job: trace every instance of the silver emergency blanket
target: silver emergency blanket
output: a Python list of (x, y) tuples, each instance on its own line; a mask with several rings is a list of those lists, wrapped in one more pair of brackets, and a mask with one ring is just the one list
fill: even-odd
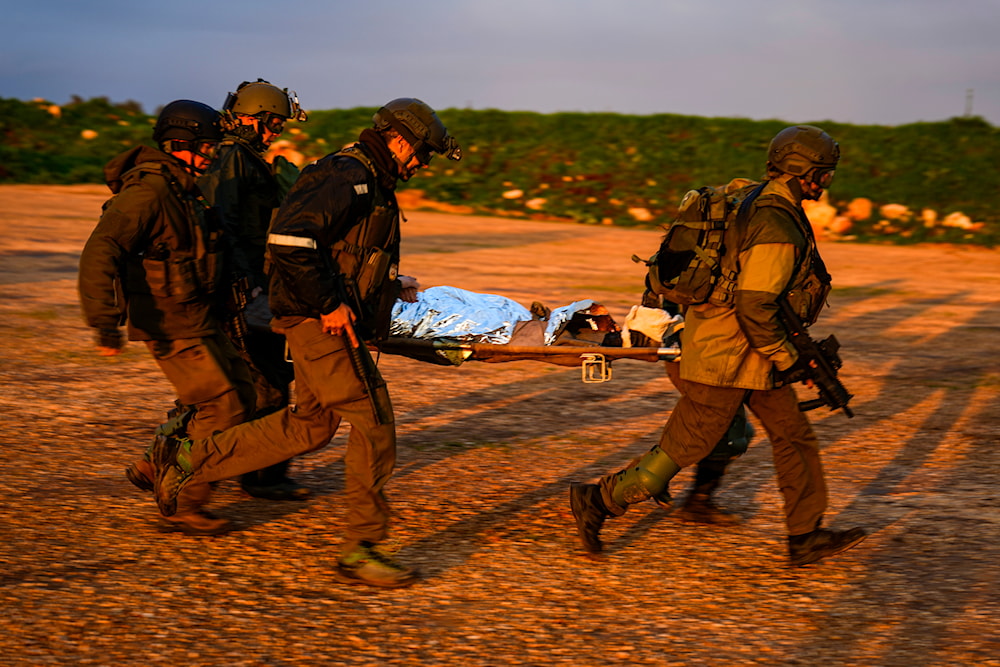
[[(411, 303), (397, 301), (393, 309), (389, 336), (424, 339), (447, 339), (468, 342), (499, 344), (509, 344), (516, 322), (532, 320), (531, 312), (513, 300), (499, 295), (477, 293), (450, 286), (436, 286), (417, 293), (417, 302)], [(581, 300), (552, 311), (546, 326), (544, 341), (546, 345), (552, 344), (562, 329), (575, 313), (586, 310), (596, 304), (591, 300)]]
[(531, 312), (511, 299), (497, 295), (476, 293), (449, 286), (437, 286), (418, 292), (416, 303), (397, 301), (393, 309), (390, 330), (390, 336), (426, 339), (444, 338), (468, 342), (499, 344), (508, 344), (516, 322), (532, 320)]
[(582, 300), (563, 307), (554, 309), (550, 314), (544, 338), (545, 345), (551, 345), (555, 340), (561, 330), (573, 317), (578, 312), (587, 310), (596, 304), (591, 300)]

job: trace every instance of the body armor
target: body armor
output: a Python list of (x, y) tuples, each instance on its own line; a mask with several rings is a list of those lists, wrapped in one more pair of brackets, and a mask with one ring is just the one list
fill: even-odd
[(223, 258), (221, 252), (221, 228), (213, 218), (215, 213), (200, 195), (184, 191), (166, 170), (156, 163), (143, 163), (134, 168), (137, 173), (154, 173), (163, 176), (186, 213), (183, 219), (165, 218), (170, 231), (161, 236), (162, 240), (139, 254), (127, 257), (124, 282), (126, 294), (149, 294), (154, 297), (175, 299), (180, 303), (203, 302), (214, 294), (219, 282)]
[(342, 276), (346, 303), (352, 307), (361, 321), (363, 336), (370, 339), (381, 339), (388, 335), (392, 306), (398, 295), (396, 284), (398, 269), (398, 257), (395, 253), (399, 238), (399, 209), (393, 192), (379, 187), (375, 166), (357, 145), (340, 150), (337, 155), (357, 159), (375, 177), (372, 184), (364, 186), (374, 188), (372, 209), (366, 218), (351, 228), (344, 238), (334, 243), (331, 252), (333, 270)]

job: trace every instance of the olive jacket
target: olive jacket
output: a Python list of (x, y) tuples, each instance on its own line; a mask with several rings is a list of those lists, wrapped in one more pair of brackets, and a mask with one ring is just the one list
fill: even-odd
[(785, 370), (797, 360), (798, 356), (778, 315), (778, 299), (790, 295), (790, 302), (801, 314), (816, 312), (822, 305), (808, 302), (815, 296), (803, 287), (816, 281), (814, 268), (822, 266), (809, 223), (801, 206), (802, 194), (797, 180), (786, 178), (768, 181), (739, 230), (738, 257), (738, 276), (733, 307), (723, 307), (707, 304), (689, 307), (685, 313), (685, 325), (681, 335), (682, 355), (679, 371), (683, 379), (713, 386), (759, 390), (774, 388), (774, 370)]
[(104, 211), (81, 253), (78, 282), (81, 305), (85, 322), (96, 330), (98, 345), (118, 347), (118, 327), (127, 322), (129, 339), (140, 341), (197, 338), (219, 332), (215, 310), (221, 265), (221, 230), (192, 177), (176, 159), (161, 151), (141, 145), (114, 157), (105, 168), (105, 178), (114, 196), (105, 204)]

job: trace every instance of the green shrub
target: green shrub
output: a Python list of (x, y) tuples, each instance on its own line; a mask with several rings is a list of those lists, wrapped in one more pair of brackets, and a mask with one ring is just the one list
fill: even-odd
[[(670, 220), (686, 190), (706, 184), (721, 184), (736, 176), (761, 178), (767, 143), (787, 122), (659, 114), (642, 116), (607, 113), (540, 113), (445, 108), (439, 115), (463, 146), (464, 159), (458, 164), (438, 159), (414, 177), (410, 187), (420, 188), (430, 200), (465, 206), (481, 212), (566, 218), (584, 223), (652, 226)], [(878, 207), (890, 203), (904, 204), (912, 210), (933, 209), (942, 217), (960, 211), (981, 225), (974, 229), (927, 227), (918, 218), (882, 226), (878, 215), (856, 224), (851, 236), (860, 240), (927, 241), (996, 244), (1000, 235), (1000, 212), (996, 196), (1000, 162), (1000, 131), (979, 117), (897, 126), (864, 126), (815, 121), (839, 141), (844, 153), (829, 197), (839, 209), (854, 198), (867, 197)], [(0, 182), (61, 183), (102, 182), (102, 166), (115, 154), (138, 143), (150, 143), (152, 119), (134, 101), (116, 105), (104, 98), (74, 99), (54, 115), (50, 103), (0, 99)], [(310, 112), (309, 121), (284, 135), (308, 159), (316, 159), (354, 140), (370, 123), (375, 107)]]

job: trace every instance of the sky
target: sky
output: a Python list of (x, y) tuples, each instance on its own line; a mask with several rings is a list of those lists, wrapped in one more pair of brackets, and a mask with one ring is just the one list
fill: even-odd
[(351, 0), (31, 0), (0, 0), (5, 20), (0, 45), (0, 97), (68, 103), (73, 96), (139, 102), (148, 114), (174, 99), (195, 99), (217, 107), (243, 81), (261, 79), (297, 91), (304, 109), (376, 107), (396, 97), (417, 97), (437, 108), (678, 114), (810, 122), (892, 125), (944, 120), (971, 112), (1000, 127), (1000, 0)]

